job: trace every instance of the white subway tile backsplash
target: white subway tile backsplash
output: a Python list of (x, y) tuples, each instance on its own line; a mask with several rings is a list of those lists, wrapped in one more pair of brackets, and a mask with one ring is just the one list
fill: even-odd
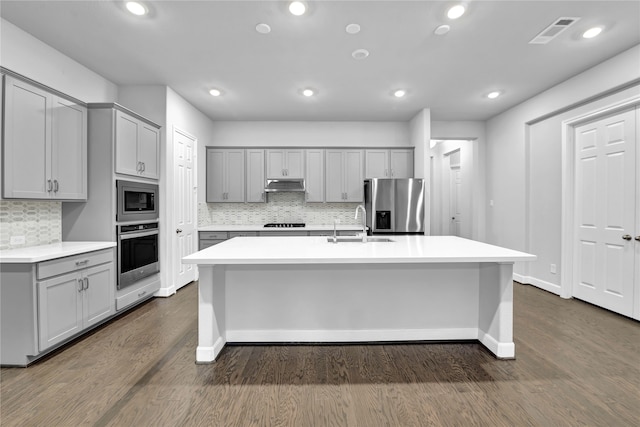
[[(15, 201), (0, 201), (0, 250), (42, 245), (61, 241), (61, 222), (62, 210), (61, 202)], [(25, 236), (25, 243), (12, 245), (11, 236)]]
[(266, 223), (289, 222), (301, 222), (314, 225), (323, 225), (332, 224), (335, 218), (340, 219), (340, 224), (361, 224), (360, 219), (354, 220), (355, 209), (358, 203), (306, 203), (304, 193), (274, 193), (268, 194), (268, 203), (198, 203), (198, 226), (229, 224), (227, 225), (262, 225)]

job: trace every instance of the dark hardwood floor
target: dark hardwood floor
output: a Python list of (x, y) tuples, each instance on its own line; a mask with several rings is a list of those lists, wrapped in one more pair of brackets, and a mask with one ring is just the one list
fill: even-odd
[(576, 300), (565, 300), (530, 286), (515, 284), (514, 325), (517, 360), (497, 360), (478, 343), (439, 343), (421, 344), (228, 346), (214, 365), (195, 365), (197, 333), (197, 285), (191, 284), (170, 298), (152, 300), (28, 368), (5, 368), (1, 370), (0, 395), (0, 426), (424, 426), (428, 425), (481, 426), (640, 426), (640, 323)]

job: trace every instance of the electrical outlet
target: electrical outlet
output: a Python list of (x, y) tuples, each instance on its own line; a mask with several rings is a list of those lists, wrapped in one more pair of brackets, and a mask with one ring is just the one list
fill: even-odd
[(557, 270), (556, 268), (556, 264), (550, 264), (550, 273), (555, 274), (556, 274)]
[(16, 245), (25, 244), (26, 241), (25, 236), (11, 236), (10, 240), (10, 244), (12, 245)]

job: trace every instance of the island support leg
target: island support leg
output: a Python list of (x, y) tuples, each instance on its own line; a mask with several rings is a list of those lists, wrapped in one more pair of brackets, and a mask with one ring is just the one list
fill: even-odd
[(508, 359), (515, 358), (515, 345), (513, 341), (513, 263), (489, 263), (480, 265), (479, 310), (478, 340), (499, 358)]
[(221, 265), (200, 265), (199, 270), (198, 293), (199, 291), (198, 312), (198, 345), (196, 351), (196, 363), (212, 363), (220, 353), (226, 342), (225, 307), (225, 267)]

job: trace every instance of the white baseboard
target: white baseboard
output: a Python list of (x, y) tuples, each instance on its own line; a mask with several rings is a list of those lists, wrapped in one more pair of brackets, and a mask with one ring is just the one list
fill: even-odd
[(515, 345), (513, 342), (509, 343), (502, 343), (498, 342), (495, 338), (481, 331), (478, 331), (478, 340), (499, 358), (504, 359), (511, 359), (515, 358)]
[(196, 351), (196, 363), (210, 363), (214, 362), (217, 357), (220, 353), (226, 343), (222, 337), (218, 337), (216, 341), (213, 346), (209, 347), (197, 346)]
[(529, 284), (537, 287), (557, 295), (561, 295), (561, 286), (556, 284), (551, 283), (534, 277), (521, 275), (514, 273), (513, 276), (513, 280), (525, 284)]
[(177, 292), (174, 286), (172, 286), (167, 288), (162, 288), (162, 287), (153, 295), (156, 297), (168, 297), (173, 295)]
[(388, 341), (410, 341), (433, 340), (457, 340), (478, 339), (478, 328), (448, 328), (446, 329), (412, 329), (390, 330), (226, 330), (226, 336), (227, 342), (365, 342)]

